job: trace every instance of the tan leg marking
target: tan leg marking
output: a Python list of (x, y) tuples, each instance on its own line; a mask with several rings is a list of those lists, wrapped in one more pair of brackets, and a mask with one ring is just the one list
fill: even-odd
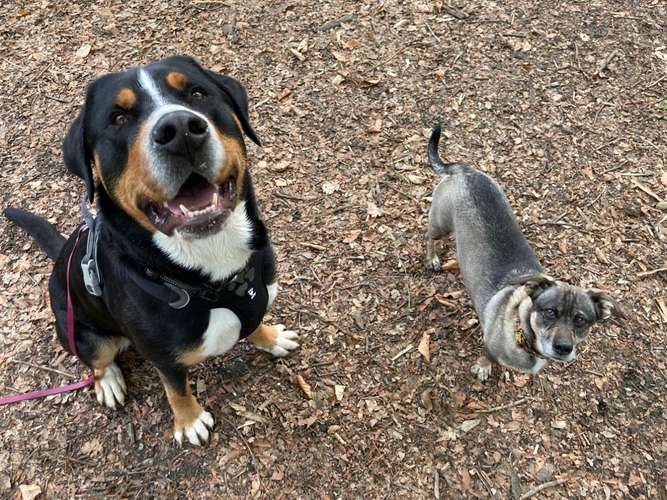
[(283, 357), (289, 354), (289, 352), (300, 346), (296, 340), (299, 336), (294, 332), (286, 329), (284, 325), (280, 325), (270, 326), (262, 324), (247, 338), (258, 348), (279, 357)]
[(101, 340), (97, 347), (95, 359), (91, 362), (95, 381), (95, 390), (98, 402), (113, 409), (118, 405), (123, 406), (127, 389), (122, 372), (114, 360), (119, 350), (123, 347), (127, 340), (120, 337), (109, 337)]
[(435, 246), (435, 240), (427, 233), (426, 242), (426, 248), (427, 252), (426, 259), (426, 266), (429, 270), (436, 271), (441, 271), (441, 262), (437, 254)]
[(200, 363), (204, 361), (206, 357), (203, 353), (203, 347), (200, 346), (192, 350), (183, 352), (179, 355), (177, 359), (179, 363), (185, 366), (189, 367)]
[(192, 393), (189, 382), (190, 381), (186, 381), (186, 389), (185, 394), (181, 394), (173, 388), (163, 380), (166, 394), (174, 415), (174, 437), (179, 444), (182, 444), (184, 434), (192, 445), (200, 445), (208, 441), (210, 433), (208, 429), (212, 427), (214, 422), (210, 413), (204, 411)]

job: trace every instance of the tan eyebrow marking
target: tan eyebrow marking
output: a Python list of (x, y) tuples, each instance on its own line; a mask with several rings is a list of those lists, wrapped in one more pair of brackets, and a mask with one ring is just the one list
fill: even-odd
[(123, 88), (118, 94), (116, 98), (116, 103), (119, 107), (123, 109), (128, 110), (132, 109), (132, 108), (136, 102), (136, 96), (133, 90), (127, 88)]
[(177, 90), (181, 91), (185, 89), (187, 83), (187, 79), (185, 75), (179, 72), (171, 72), (166, 76), (166, 81), (168, 85)]

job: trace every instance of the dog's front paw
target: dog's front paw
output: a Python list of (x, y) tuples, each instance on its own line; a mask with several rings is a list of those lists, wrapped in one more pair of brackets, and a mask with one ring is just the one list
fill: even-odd
[(426, 262), (426, 268), (431, 271), (437, 272), (441, 271), (442, 267), (441, 266), (441, 261), (439, 257), (435, 256), (431, 258), (427, 257)]
[(485, 357), (480, 357), (475, 364), (471, 367), (471, 371), (481, 382), (485, 382), (491, 374), (492, 370), (492, 365), (490, 361)]
[(274, 327), (277, 331), (277, 335), (275, 343), (269, 351), (273, 356), (280, 357), (287, 356), (292, 351), (299, 347), (297, 340), (299, 335), (296, 332), (289, 330), (282, 324), (279, 324)]
[(214, 419), (210, 413), (202, 410), (199, 415), (189, 422), (176, 422), (174, 429), (174, 437), (178, 444), (182, 445), (184, 435), (192, 445), (198, 446), (202, 445), (208, 441), (210, 436), (209, 430), (214, 426)]
[(117, 405), (121, 406), (124, 404), (127, 391), (126, 384), (122, 373), (115, 361), (103, 370), (94, 370), (95, 374), (95, 390), (98, 402), (110, 408), (115, 409)]

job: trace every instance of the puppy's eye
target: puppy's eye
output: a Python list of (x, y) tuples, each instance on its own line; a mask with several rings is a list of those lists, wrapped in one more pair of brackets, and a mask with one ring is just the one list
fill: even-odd
[(116, 111), (111, 114), (110, 120), (111, 118), (111, 123), (115, 126), (123, 126), (129, 123), (130, 119), (128, 115), (125, 113), (121, 111)]
[(577, 327), (583, 327), (586, 323), (587, 322), (585, 317), (583, 315), (579, 314), (577, 314), (574, 318), (574, 325)]
[(557, 312), (555, 309), (550, 308), (542, 310), (542, 315), (543, 315), (545, 319), (552, 320), (556, 318), (557, 316)]
[(203, 100), (207, 95), (205, 90), (200, 87), (193, 87), (191, 90), (190, 95), (193, 100)]

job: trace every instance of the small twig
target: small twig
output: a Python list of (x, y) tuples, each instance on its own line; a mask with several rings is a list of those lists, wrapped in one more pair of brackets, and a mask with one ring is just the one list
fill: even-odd
[(354, 20), (354, 15), (348, 13), (337, 19), (328, 21), (321, 25), (318, 29), (320, 31), (327, 31), (336, 28), (340, 27), (344, 23), (349, 22)]
[(602, 71), (605, 70), (614, 58), (622, 53), (619, 49), (615, 49), (603, 60), (601, 64), (598, 68), (596, 72), (597, 75), (601, 77), (602, 75)]
[(661, 267), (663, 268), (659, 268), (648, 271), (642, 272), (637, 274), (637, 277), (643, 277), (648, 276), (662, 272), (667, 272), (667, 267)]
[(468, 16), (468, 14), (461, 10), (451, 6), (445, 6), (443, 10), (448, 14), (457, 19), (461, 20), (465, 20)]
[(396, 52), (388, 58), (385, 60), (378, 63), (371, 67), (369, 71), (371, 72), (378, 68), (380, 66), (388, 63), (400, 55), (404, 52), (410, 47), (406, 46), (404, 48)]
[(327, 250), (327, 248), (323, 246), (311, 243), (305, 242), (300, 242), (301, 245), (306, 247), (321, 251), (323, 251)]
[(503, 410), (518, 406), (532, 399), (531, 397), (524, 397), (512, 403), (484, 410), (476, 410), (471, 413), (484, 414), (492, 413)]
[(646, 90), (647, 90), (651, 88), (659, 83), (667, 77), (667, 75), (664, 75), (656, 81), (651, 84), (643, 89)]
[(279, 191), (275, 191), (273, 194), (278, 197), (281, 198), (290, 200), (303, 201), (313, 201), (317, 199), (314, 197), (306, 198), (308, 197), (301, 197), (287, 194)]
[(392, 359), (391, 357), (391, 361), (394, 361), (400, 357), (406, 354), (411, 350), (413, 349), (413, 346), (412, 345), (408, 345), (408, 346), (395, 355)]
[(640, 182), (633, 178), (629, 179), (636, 185), (636, 187), (655, 199), (655, 200), (659, 202), (663, 201), (664, 200), (649, 188)]
[(558, 486), (566, 482), (566, 479), (557, 480), (544, 483), (532, 489), (524, 494), (520, 495), (520, 500), (525, 500), (530, 498), (540, 492), (546, 489)]
[(397, 193), (409, 199), (418, 203), (420, 202), (416, 198), (411, 195), (404, 192), (396, 188), (389, 183), (385, 181), (380, 181), (380, 185), (381, 184), (387, 187)]
[(600, 377), (604, 377), (604, 374), (598, 372), (592, 371), (594, 370), (585, 369), (584, 371), (587, 373)]
[(220, 415), (220, 418), (233, 428), (235, 432), (243, 443), (248, 451), (249, 455), (250, 455), (252, 464), (254, 469), (257, 470), (257, 461), (255, 456), (247, 441), (240, 431), (236, 427), (236, 426), (222, 415)]
[(30, 367), (47, 371), (51, 372), (73, 379), (77, 378), (75, 375), (55, 369), (49, 367), (33, 364), (25, 361), (10, 359), (8, 361), (15, 364), (22, 364)]

